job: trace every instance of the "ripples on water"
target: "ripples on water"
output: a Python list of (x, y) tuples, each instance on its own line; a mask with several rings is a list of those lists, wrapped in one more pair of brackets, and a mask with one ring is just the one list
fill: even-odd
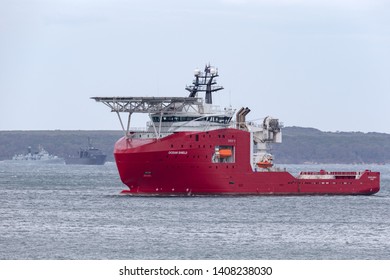
[(120, 196), (119, 192), (125, 188), (120, 181), (115, 164), (109, 163), (103, 166), (41, 165), (0, 162), (0, 259), (390, 259), (390, 166), (326, 165), (285, 165), (294, 175), (300, 170), (360, 170), (369, 169), (381, 171), (381, 192), (372, 196), (339, 196), (223, 197), (136, 197)]

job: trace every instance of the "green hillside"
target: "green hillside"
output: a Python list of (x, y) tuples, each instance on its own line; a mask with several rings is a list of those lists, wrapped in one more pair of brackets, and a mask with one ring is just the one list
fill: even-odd
[[(272, 145), (272, 152), (275, 157), (275, 162), (281, 163), (390, 163), (390, 134), (378, 133), (344, 132), (323, 132), (313, 128), (291, 127), (287, 127), (283, 129), (283, 143)], [(108, 155), (108, 161), (113, 161), (113, 148), (116, 141), (123, 135), (123, 131), (68, 131), (57, 130), (53, 131), (0, 131), (0, 160), (10, 159), (15, 154), (26, 153), (28, 145), (36, 152), (40, 144), (50, 153), (62, 157), (66, 157), (70, 155), (75, 155), (79, 149), (87, 146), (88, 137), (90, 137), (94, 146), (100, 149)]]
[(323, 132), (319, 130), (311, 128), (291, 127), (287, 127), (283, 129), (283, 144), (275, 144), (272, 146), (276, 161), (280, 163), (303, 163), (307, 162), (314, 163), (390, 163), (390, 134), (378, 133), (346, 132)]

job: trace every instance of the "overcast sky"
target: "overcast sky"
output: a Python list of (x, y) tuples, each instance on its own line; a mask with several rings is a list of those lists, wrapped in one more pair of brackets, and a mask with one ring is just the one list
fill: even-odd
[[(225, 0), (169, 1), (147, 0), (134, 1), (118, 0), (0, 0), (0, 130), (25, 130), (80, 129), (92, 130), (121, 129), (115, 114), (102, 104), (89, 99), (93, 96), (187, 96), (186, 85), (192, 82), (194, 68), (202, 68), (209, 62), (219, 68), (219, 83), (226, 89), (215, 93), (213, 102), (238, 108), (245, 105), (253, 110), (247, 119), (257, 119), (270, 115), (278, 118), (287, 126), (313, 127), (325, 131), (354, 131), (390, 133), (390, 1), (380, 0)], [(133, 126), (144, 126), (144, 119), (137, 115)]]

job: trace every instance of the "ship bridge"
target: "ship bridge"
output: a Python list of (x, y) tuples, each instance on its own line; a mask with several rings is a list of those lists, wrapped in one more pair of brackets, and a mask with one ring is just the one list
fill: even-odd
[[(147, 113), (152, 121), (148, 122), (149, 132), (154, 132), (158, 139), (162, 131), (167, 132), (178, 131), (181, 129), (185, 130), (189, 127), (196, 128), (206, 127), (210, 125), (219, 126), (224, 126), (229, 125), (232, 116), (235, 112), (231, 108), (220, 110), (210, 104), (204, 103), (202, 98), (194, 97), (90, 97), (93, 99), (104, 104), (110, 108), (112, 112), (116, 113), (126, 137), (131, 136), (130, 129), (131, 117), (133, 113)], [(128, 113), (127, 124), (125, 128), (125, 126), (120, 113)]]
[[(216, 85), (216, 79), (218, 76), (218, 69), (207, 64), (203, 72), (197, 69), (194, 74), (195, 78), (192, 86), (185, 86), (190, 93), (188, 97), (90, 97), (93, 99), (104, 104), (110, 108), (112, 112), (117, 113), (119, 120), (126, 137), (130, 137), (130, 124), (132, 113), (145, 113), (149, 114), (150, 122), (148, 122), (148, 132), (154, 132), (157, 139), (160, 138), (162, 131), (169, 134), (176, 131), (193, 130), (206, 130), (211, 127), (215, 128), (228, 126), (235, 111), (231, 108), (226, 108), (222, 110), (212, 105), (212, 94), (224, 88)], [(128, 113), (126, 129), (122, 119), (120, 113)], [(205, 92), (205, 101), (197, 95), (201, 92)]]

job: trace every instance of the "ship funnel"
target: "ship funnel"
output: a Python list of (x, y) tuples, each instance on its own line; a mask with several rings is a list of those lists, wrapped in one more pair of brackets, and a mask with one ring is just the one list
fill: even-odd
[(236, 118), (237, 126), (238, 129), (248, 130), (247, 126), (246, 125), (246, 115), (251, 111), (247, 106), (246, 108), (242, 107), (236, 114)]

